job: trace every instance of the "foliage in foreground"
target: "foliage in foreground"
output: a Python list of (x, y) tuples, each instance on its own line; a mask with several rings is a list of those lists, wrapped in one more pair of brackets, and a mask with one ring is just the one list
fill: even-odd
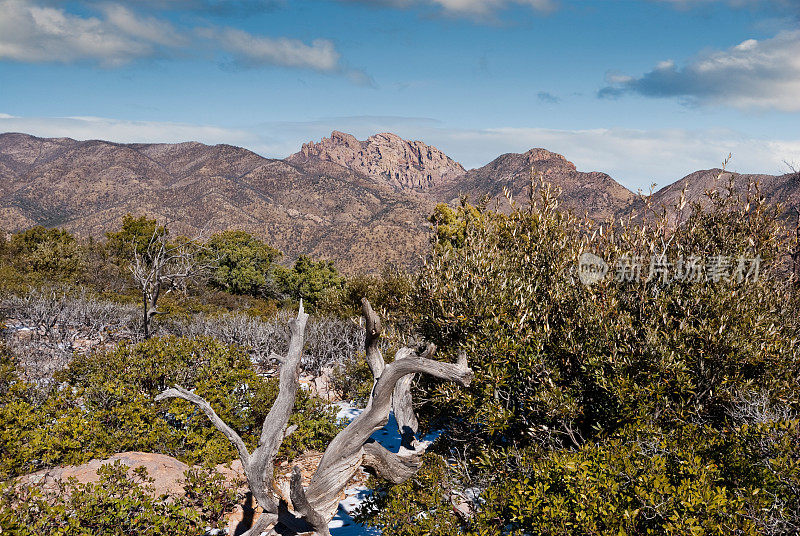
[[(178, 400), (162, 404), (152, 401), (156, 394), (175, 384), (183, 385), (209, 400), (217, 412), (252, 446), (257, 440), (266, 413), (277, 395), (277, 380), (262, 378), (254, 372), (248, 354), (240, 348), (223, 344), (214, 339), (162, 337), (135, 344), (122, 344), (114, 350), (75, 356), (68, 368), (57, 376), (59, 385), (44, 395), (20, 379), (11, 357), (4, 353), (0, 369), (0, 422), (5, 423), (0, 433), (0, 476), (8, 477), (59, 464), (75, 465), (118, 452), (141, 451), (167, 454), (189, 463), (222, 463), (236, 458), (232, 447), (191, 404)], [(300, 391), (291, 423), (300, 427), (284, 444), (283, 456), (291, 456), (306, 449), (323, 447), (339, 431), (333, 413)]]
[[(797, 302), (784, 266), (786, 248), (776, 212), (755, 194), (711, 193), (707, 205), (692, 205), (675, 232), (663, 220), (600, 227), (557, 210), (557, 198), (545, 187), (531, 205), (506, 215), (469, 207), (437, 209), (437, 243), (419, 278), (414, 302), (420, 306), (418, 328), (448, 356), (465, 350), (477, 375), (468, 390), (434, 386), (426, 417), (449, 427), (439, 452), (450, 464), (428, 463), (416, 480), (391, 489), (379, 485), (373, 504), (362, 512), (362, 519), (393, 535), (450, 534), (452, 521), (469, 534), (793, 534), (800, 530), (800, 434), (798, 430), (800, 362)], [(694, 255), (706, 259), (732, 258), (727, 277), (680, 279), (649, 271), (653, 257), (664, 253), (673, 269)], [(609, 276), (590, 287), (580, 283), (576, 269), (580, 253), (590, 251), (609, 261)], [(738, 279), (733, 274), (737, 258), (761, 258), (760, 276)], [(474, 514), (467, 519), (453, 518), (451, 502), (467, 489), (475, 490), (470, 501)], [(641, 259), (641, 278), (614, 278), (617, 261)], [(450, 500), (420, 492), (419, 483), (433, 477), (451, 488)], [(400, 526), (392, 521), (414, 511), (425, 520), (421, 526)]]

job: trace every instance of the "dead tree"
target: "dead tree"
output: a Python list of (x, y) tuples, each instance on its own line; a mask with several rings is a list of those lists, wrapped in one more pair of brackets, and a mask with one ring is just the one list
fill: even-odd
[[(294, 430), (286, 425), (293, 410), (298, 389), (305, 330), (308, 317), (301, 302), (297, 317), (290, 321), (291, 338), (287, 356), (272, 355), (281, 365), (278, 396), (265, 419), (257, 447), (251, 453), (239, 435), (220, 419), (208, 402), (196, 395), (178, 386), (165, 390), (155, 399), (181, 398), (198, 406), (235, 447), (241, 460), (250, 490), (263, 512), (245, 536), (256, 536), (263, 534), (312, 532), (325, 536), (329, 535), (328, 524), (337, 511), (340, 495), (361, 465), (393, 483), (402, 483), (417, 472), (428, 444), (415, 439), (418, 425), (413, 409), (410, 389), (413, 375), (421, 373), (467, 386), (474, 375), (462, 353), (455, 364), (433, 360), (434, 346), (430, 345), (420, 354), (409, 348), (399, 349), (392, 363), (386, 364), (378, 346), (382, 323), (367, 300), (362, 299), (363, 313), (366, 318), (366, 359), (374, 376), (374, 386), (364, 411), (331, 441), (307, 487), (302, 487), (300, 468), (295, 466), (292, 473), (288, 497), (273, 486), (274, 458), (282, 442)], [(371, 439), (371, 435), (388, 422), (390, 410), (394, 412), (404, 442), (398, 453), (391, 452)]]
[(143, 311), (142, 318), (144, 339), (151, 337), (151, 326), (153, 318), (158, 314), (157, 303), (162, 293), (167, 293), (177, 290), (185, 290), (189, 281), (199, 276), (209, 267), (201, 261), (199, 253), (203, 248), (200, 234), (196, 238), (179, 240), (175, 243), (170, 243), (166, 226), (162, 228), (156, 227), (144, 251), (141, 253), (134, 242), (133, 247), (133, 261), (130, 268), (134, 280), (141, 294)]

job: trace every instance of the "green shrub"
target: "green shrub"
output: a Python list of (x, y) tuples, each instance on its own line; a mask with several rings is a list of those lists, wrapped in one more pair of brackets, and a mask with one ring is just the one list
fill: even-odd
[(106, 247), (111, 254), (124, 261), (130, 261), (135, 251), (141, 256), (146, 256), (149, 244), (153, 238), (165, 235), (168, 231), (165, 226), (160, 226), (155, 219), (151, 219), (144, 216), (137, 217), (127, 214), (123, 218), (120, 230), (106, 233)]
[[(33, 398), (32, 391), (17, 378), (12, 366), (6, 362), (0, 370), (4, 382), (10, 386), (0, 405), (0, 417), (5, 424), (0, 434), (0, 475), (11, 476), (58, 464), (78, 464), (115, 453), (134, 450), (167, 454), (187, 462), (221, 463), (235, 458), (235, 452), (228, 442), (193, 405), (181, 399), (156, 404), (153, 399), (159, 392), (176, 384), (195, 391), (209, 401), (221, 418), (237, 431), (252, 448), (257, 441), (263, 421), (277, 394), (277, 379), (265, 379), (255, 374), (246, 351), (208, 338), (188, 339), (165, 337), (134, 344), (122, 344), (115, 350), (76, 356), (59, 378), (62, 383), (41, 402)], [(292, 457), (298, 452), (326, 444), (338, 430), (334, 414), (301, 390), (290, 423), (300, 426), (282, 448), (281, 456)]]
[(331, 375), (331, 384), (344, 400), (353, 401), (359, 404), (365, 405), (369, 399), (374, 382), (374, 377), (369, 367), (363, 354), (356, 355), (354, 359), (348, 359), (334, 368)]
[[(790, 533), (799, 529), (797, 462), (800, 456), (795, 416), (800, 405), (800, 371), (797, 302), (786, 277), (784, 234), (775, 209), (764, 204), (757, 194), (711, 193), (706, 205), (694, 204), (675, 230), (663, 219), (601, 226), (558, 210), (557, 196), (544, 186), (526, 207), (502, 214), (466, 206), (456, 210), (439, 207), (433, 221), (438, 227), (432, 254), (421, 271), (413, 300), (419, 311), (418, 329), (450, 359), (465, 350), (476, 377), (468, 389), (419, 381), (429, 393), (420, 417), (447, 428), (439, 447), (447, 456), (455, 445), (465, 462), (461, 471), (448, 469), (446, 477), (456, 487), (475, 482), (482, 498), (466, 530), (478, 534), (671, 534)], [(648, 261), (662, 251), (671, 261), (693, 255), (762, 258), (758, 279), (668, 280), (648, 276)], [(385, 512), (368, 514), (365, 520), (384, 528), (384, 534), (426, 534), (385, 522), (410, 510), (409, 501), (381, 488), (391, 498)], [(581, 284), (576, 267), (581, 252), (591, 251), (609, 261), (611, 274), (592, 286)], [(756, 395), (765, 397), (767, 406), (786, 409), (745, 423), (735, 417), (744, 401)], [(615, 280), (616, 260), (646, 258), (641, 280)], [(433, 500), (413, 506), (430, 518), (446, 515), (446, 507)]]
[(270, 247), (251, 235), (243, 231), (227, 231), (213, 235), (207, 244), (206, 256), (215, 262), (216, 267), (212, 272), (211, 283), (215, 286), (235, 294), (247, 294), (256, 296), (264, 294), (272, 295), (275, 291), (271, 273), (272, 269), (272, 263), (279, 259), (281, 255), (279, 251)]
[(74, 276), (82, 270), (84, 263), (84, 256), (80, 246), (74, 237), (66, 231), (58, 229), (51, 229), (39, 226), (30, 229), (13, 235), (8, 244), (6, 254), (10, 256), (14, 265), (22, 269), (42, 273), (57, 279)]
[(193, 508), (199, 513), (204, 526), (215, 528), (224, 528), (227, 520), (225, 514), (230, 511), (236, 506), (238, 497), (236, 491), (230, 487), (224, 476), (209, 465), (194, 467), (185, 472), (184, 495), (180, 498), (184, 504)]
[(448, 472), (446, 463), (441, 457), (431, 454), (426, 454), (419, 472), (414, 477), (402, 484), (394, 486), (386, 486), (386, 482), (371, 477), (367, 484), (377, 489), (375, 493), (370, 494), (355, 513), (355, 519), (380, 529), (383, 533), (410, 536), (423, 534), (429, 535), (455, 536), (463, 533), (462, 523), (454, 513), (450, 497), (452, 483)]
[(279, 288), (283, 293), (293, 300), (298, 301), (302, 299), (312, 307), (322, 300), (328, 294), (341, 291), (344, 284), (344, 279), (338, 272), (331, 261), (315, 261), (306, 255), (301, 255), (291, 269), (280, 267), (276, 268), (275, 278)]
[(414, 287), (414, 278), (413, 274), (387, 266), (379, 275), (369, 274), (359, 274), (348, 277), (339, 292), (329, 292), (318, 305), (318, 310), (325, 313), (345, 317), (357, 317), (361, 315), (361, 300), (366, 297), (372, 306), (381, 316), (384, 320), (399, 328), (405, 328), (410, 326), (411, 318), (414, 314), (413, 305), (410, 300)]

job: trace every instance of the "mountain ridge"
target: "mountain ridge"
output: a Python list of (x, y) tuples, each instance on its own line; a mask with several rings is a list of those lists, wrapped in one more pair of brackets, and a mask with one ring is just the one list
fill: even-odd
[[(532, 173), (562, 189), (562, 207), (603, 220), (640, 210), (638, 197), (603, 172), (582, 172), (564, 156), (541, 148), (501, 155), (484, 166), (469, 170), (437, 149), (418, 141), (409, 142), (392, 133), (377, 134), (359, 142), (353, 135), (334, 131), (330, 138), (304, 144), (300, 151), (284, 159), (265, 158), (247, 149), (227, 144), (207, 145), (197, 142), (128, 144), (98, 140), (77, 141), (70, 138), (41, 138), (21, 133), (0, 133), (0, 228), (14, 232), (36, 225), (59, 226), (77, 234), (98, 236), (117, 227), (125, 214), (146, 215), (170, 222), (176, 232), (187, 234), (235, 229), (247, 230), (285, 252), (289, 260), (301, 254), (334, 260), (343, 271), (379, 271), (386, 264), (410, 266), (420, 263), (428, 248), (430, 229), (427, 220), (437, 202), (453, 202), (466, 194), (473, 202), (486, 195), (502, 210), (509, 210), (505, 192), (517, 199), (527, 199)], [(800, 184), (789, 176), (758, 175), (768, 188), (768, 199), (800, 207)], [(692, 195), (699, 196), (714, 170), (694, 172), (655, 193), (654, 199), (669, 202), (682, 179), (695, 185)]]

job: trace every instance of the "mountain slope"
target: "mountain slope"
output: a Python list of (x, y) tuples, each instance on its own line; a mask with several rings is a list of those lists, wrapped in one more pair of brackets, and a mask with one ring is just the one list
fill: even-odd
[[(503, 191), (507, 189), (519, 204), (527, 203), (531, 172), (562, 189), (561, 206), (599, 220), (640, 213), (644, 204), (604, 172), (581, 172), (563, 156), (541, 149), (502, 155), (485, 166), (468, 171), (436, 149), (419, 142), (408, 142), (392, 134), (379, 134), (360, 142), (350, 135), (334, 132), (329, 139), (303, 145), (303, 150), (284, 160), (265, 158), (243, 148), (226, 145), (210, 146), (195, 142), (172, 144), (125, 144), (57, 138), (46, 139), (22, 134), (0, 134), (0, 228), (15, 232), (36, 225), (59, 226), (81, 235), (101, 236), (106, 231), (118, 228), (124, 214), (146, 215), (168, 221), (176, 232), (191, 234), (204, 230), (207, 234), (226, 229), (242, 229), (260, 237), (292, 258), (302, 254), (334, 260), (343, 271), (378, 271), (387, 263), (403, 266), (416, 265), (428, 249), (428, 218), (436, 202), (454, 202), (464, 193), (474, 202), (487, 194), (503, 211), (509, 208)], [(746, 190), (749, 181), (757, 180), (767, 201), (785, 203), (791, 209), (800, 208), (800, 175), (740, 175), (735, 180), (738, 190)], [(705, 189), (713, 187), (720, 170), (704, 170), (692, 174), (653, 194), (654, 204), (674, 204), (686, 184), (688, 200), (702, 200)], [(727, 176), (716, 182), (726, 185)]]
[[(781, 175), (753, 174), (740, 174), (725, 172), (721, 169), (709, 169), (696, 171), (653, 193), (651, 199), (653, 207), (666, 209), (670, 223), (674, 225), (676, 220), (676, 205), (680, 199), (681, 193), (685, 188), (685, 198), (688, 204), (699, 202), (703, 205), (707, 205), (709, 201), (706, 192), (714, 189), (725, 195), (733, 177), (733, 186), (738, 195), (746, 195), (750, 185), (757, 185), (760, 193), (768, 204), (783, 204), (785, 218), (796, 218), (798, 209), (800, 209), (800, 173), (792, 173)], [(645, 210), (644, 203), (638, 199), (621, 212), (620, 216), (632, 215), (636, 218), (640, 218)]]
[(181, 233), (210, 232), (234, 228), (252, 232), (293, 257), (303, 253), (334, 260), (341, 269), (378, 271), (386, 262), (413, 265), (427, 245), (426, 217), (432, 208), (431, 202), (413, 194), (398, 192), (366, 176), (330, 162), (308, 162), (300, 164), (265, 158), (244, 149), (226, 145), (209, 146), (197, 143), (167, 144), (119, 144), (100, 141), (78, 141), (67, 139), (44, 139), (18, 134), (0, 134), (0, 227), (13, 232), (38, 224), (64, 227), (79, 234), (96, 236), (118, 227), (124, 214), (143, 214), (172, 222), (172, 228)]
[(463, 177), (434, 188), (432, 192), (438, 199), (449, 201), (457, 200), (460, 195), (467, 195), (473, 202), (485, 194), (499, 203), (501, 209), (508, 210), (508, 205), (503, 189), (508, 190), (517, 202), (526, 203), (529, 197), (531, 172), (536, 176), (559, 187), (562, 192), (561, 198), (562, 206), (581, 215), (586, 213), (593, 219), (606, 219), (612, 217), (634, 200), (634, 194), (622, 186), (605, 173), (577, 171), (576, 166), (561, 155), (542, 149), (532, 149), (523, 154), (511, 153), (502, 155), (485, 166), (468, 171)]

